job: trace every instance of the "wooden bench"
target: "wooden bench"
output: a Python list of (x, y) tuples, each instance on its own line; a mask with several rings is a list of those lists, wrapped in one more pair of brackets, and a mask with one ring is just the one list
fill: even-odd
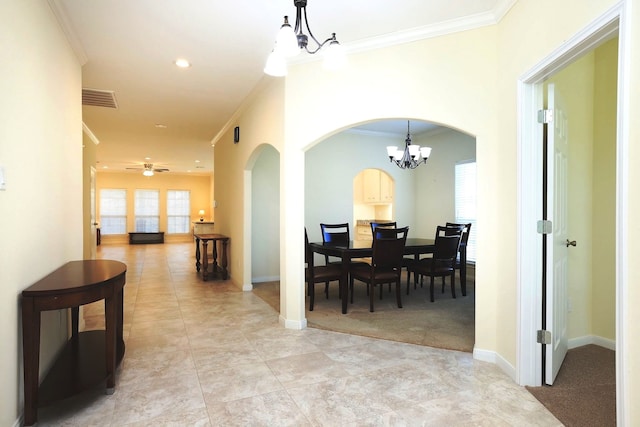
[(151, 244), (164, 243), (164, 232), (129, 232), (129, 244)]

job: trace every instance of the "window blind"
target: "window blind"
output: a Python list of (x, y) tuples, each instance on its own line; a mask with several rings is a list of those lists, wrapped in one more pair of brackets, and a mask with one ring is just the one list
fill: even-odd
[(455, 223), (470, 223), (472, 224), (467, 246), (467, 260), (471, 262), (476, 262), (476, 237), (477, 233), (476, 216), (476, 161), (469, 161), (465, 162), (460, 162), (455, 165)]

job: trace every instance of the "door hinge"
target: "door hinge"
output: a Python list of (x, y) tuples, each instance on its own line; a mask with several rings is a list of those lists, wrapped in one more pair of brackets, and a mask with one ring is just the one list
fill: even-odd
[(538, 111), (538, 123), (548, 124), (553, 122), (553, 110), (551, 109), (544, 109)]
[(537, 333), (537, 343), (542, 344), (548, 345), (552, 344), (552, 341), (551, 332), (546, 330), (538, 330)]
[(546, 220), (541, 220), (537, 221), (537, 233), (540, 234), (551, 234), (552, 232), (552, 221)]

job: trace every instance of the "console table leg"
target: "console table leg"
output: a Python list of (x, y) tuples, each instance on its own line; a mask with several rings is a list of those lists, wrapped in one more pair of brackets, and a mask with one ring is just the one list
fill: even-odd
[(212, 257), (213, 261), (212, 266), (212, 271), (217, 275), (218, 268), (217, 255), (218, 257), (217, 250), (217, 241), (213, 239), (212, 252)]
[(208, 251), (207, 247), (208, 245), (208, 241), (203, 239), (202, 243), (203, 259), (203, 265), (202, 263), (203, 269), (203, 273), (202, 273), (204, 282), (205, 281), (207, 281), (208, 277)]
[(197, 272), (200, 272), (201, 263), (200, 262), (200, 255), (201, 257), (200, 248), (200, 239), (196, 237), (195, 239), (196, 243), (196, 250), (195, 254), (196, 262), (196, 268)]
[(225, 281), (228, 277), (227, 264), (227, 240), (225, 239), (226, 240), (222, 240), (222, 250), (221, 261), (222, 273), (222, 277)]
[(22, 305), (23, 337), (24, 390), (24, 426), (31, 426), (37, 422), (37, 411), (39, 378), (39, 363), (41, 316), (40, 311), (34, 309), (32, 298), (23, 298)]
[(106, 382), (106, 394), (113, 394), (115, 387), (116, 357), (116, 299), (115, 294), (106, 298), (105, 299), (105, 356), (107, 377)]

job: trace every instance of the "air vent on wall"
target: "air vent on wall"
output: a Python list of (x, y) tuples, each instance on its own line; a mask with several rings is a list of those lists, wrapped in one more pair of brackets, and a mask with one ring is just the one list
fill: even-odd
[(114, 92), (112, 91), (82, 88), (82, 105), (103, 107), (110, 108), (118, 108)]

